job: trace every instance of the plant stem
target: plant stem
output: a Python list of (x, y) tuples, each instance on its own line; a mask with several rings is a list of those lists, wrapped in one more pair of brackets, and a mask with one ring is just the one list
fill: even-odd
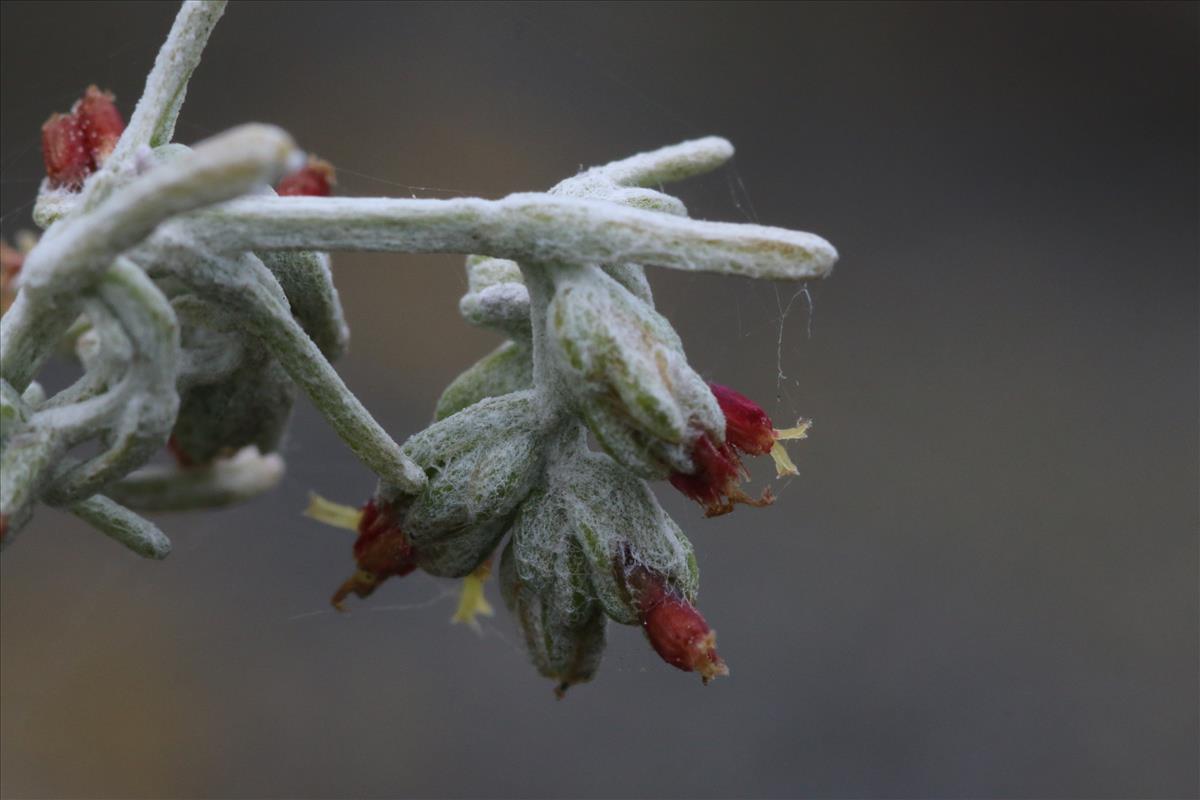
[(210, 247), (226, 251), (251, 250), (345, 250), (474, 253), (541, 263), (640, 263), (676, 269), (778, 279), (805, 279), (827, 276), (838, 256), (834, 247), (817, 235), (764, 226), (700, 221), (598, 201), (533, 194), (517, 194), (495, 201), (466, 198), (448, 199), (321, 198), (315, 197), (246, 197), (187, 217), (192, 234)]

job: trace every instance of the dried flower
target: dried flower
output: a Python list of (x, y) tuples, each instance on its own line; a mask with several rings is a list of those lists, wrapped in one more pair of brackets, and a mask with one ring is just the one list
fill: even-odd
[(772, 504), (773, 496), (768, 486), (758, 498), (753, 498), (740, 488), (740, 483), (748, 477), (736, 450), (727, 443), (718, 444), (707, 434), (696, 439), (691, 452), (694, 467), (691, 473), (675, 472), (670, 477), (670, 483), (685, 495), (703, 505), (707, 517), (718, 516), (731, 512), (738, 503), (761, 507)]
[(82, 98), (71, 111), (78, 119), (92, 163), (92, 170), (97, 169), (103, 165), (115, 147), (125, 127), (124, 121), (115, 104), (115, 97), (111, 92), (101, 91), (96, 85), (90, 85)]
[(351, 593), (363, 599), (371, 594), (389, 577), (402, 577), (417, 569), (415, 549), (399, 525), (394, 507), (377, 500), (368, 501), (360, 511), (328, 501), (313, 494), (306, 515), (331, 525), (354, 531), (358, 534), (353, 546), (353, 553), (357, 567), (353, 575), (342, 584), (331, 598), (332, 605), (340, 611), (344, 609), (343, 602)]
[(87, 148), (86, 139), (79, 120), (75, 115), (55, 113), (43, 124), (42, 131), (43, 160), (51, 187), (63, 187), (74, 190), (82, 186), (83, 180), (93, 171), (93, 163)]
[(695, 441), (691, 453), (694, 466), (691, 472), (677, 471), (670, 476), (670, 482), (677, 489), (706, 508), (706, 516), (716, 516), (728, 513), (739, 503), (763, 507), (774, 502), (769, 487), (756, 499), (748, 495), (740, 488), (740, 483), (748, 477), (739, 454), (772, 456), (779, 476), (798, 474), (780, 440), (806, 438), (810, 423), (804, 420), (794, 428), (777, 430), (763, 409), (740, 393), (714, 382), (709, 386), (725, 418), (725, 440), (720, 444), (707, 434), (701, 436)]
[(78, 190), (86, 177), (101, 167), (113, 150), (125, 127), (124, 122), (115, 105), (114, 96), (91, 85), (86, 89), (82, 98), (74, 104), (69, 114), (53, 114), (42, 127), (43, 158), (50, 186)]

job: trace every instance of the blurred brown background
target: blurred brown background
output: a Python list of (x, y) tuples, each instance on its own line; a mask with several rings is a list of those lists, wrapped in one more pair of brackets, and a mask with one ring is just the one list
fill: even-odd
[[(349, 536), (300, 517), (309, 490), (359, 503), (373, 486), (367, 473), (303, 401), (286, 448), (289, 470), (283, 488), (247, 506), (217, 513), (159, 518), (177, 546), (166, 563), (146, 563), (49, 509), (3, 558), (0, 792), (6, 797), (1195, 797), (1197, 790), (1198, 649), (1197, 6), (1193, 4), (445, 5), (246, 3), (231, 6), (190, 89), (178, 137), (189, 142), (247, 119), (278, 123), (339, 167), (343, 194), (494, 196), (546, 187), (584, 166), (702, 134), (722, 133), (739, 147), (736, 166), (677, 187), (695, 216), (812, 229), (838, 245), (843, 259), (832, 279), (812, 287), (813, 313), (794, 287), (654, 270), (651, 281), (700, 372), (760, 399), (781, 424), (801, 414), (816, 419), (814, 437), (794, 449), (802, 476), (779, 487), (777, 505), (710, 521), (668, 489), (662, 500), (694, 539), (704, 574), (701, 600), (733, 675), (709, 687), (660, 663), (634, 628), (615, 628), (600, 677), (558, 703), (519, 650), (519, 635), (502, 609), (481, 639), (449, 623), (455, 585), (420, 576), (393, 582), (344, 617), (329, 613), (325, 600), (350, 569)], [(2, 232), (26, 228), (40, 170), (38, 126), (92, 81), (113, 89), (127, 115), (175, 10), (173, 3), (3, 3)], [(355, 341), (340, 371), (389, 430), (402, 438), (426, 424), (441, 387), (497, 341), (456, 316), (464, 281), (460, 258), (346, 254), (334, 261)]]

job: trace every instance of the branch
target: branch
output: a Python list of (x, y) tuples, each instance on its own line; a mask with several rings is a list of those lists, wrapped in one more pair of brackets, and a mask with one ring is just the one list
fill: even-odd
[(537, 263), (610, 263), (633, 262), (688, 271), (712, 272), (756, 278), (805, 279), (829, 275), (838, 255), (832, 245), (817, 235), (764, 226), (700, 221), (619, 206), (609, 202), (556, 197), (544, 194), (517, 194), (495, 201), (466, 198), (444, 200), (363, 198), (247, 197), (188, 217), (190, 232), (209, 247), (226, 250), (354, 250), (423, 253), (477, 253)]

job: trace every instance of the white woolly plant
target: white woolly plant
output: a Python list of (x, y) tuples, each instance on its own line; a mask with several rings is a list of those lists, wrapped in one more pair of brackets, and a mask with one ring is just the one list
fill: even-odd
[[(44, 130), (47, 165), (58, 169), (41, 187), (34, 219), (47, 230), (20, 265), (19, 291), (0, 328), (0, 532), (7, 547), (41, 503), (65, 509), (144, 556), (164, 558), (171, 546), (158, 527), (135, 512), (216, 507), (252, 497), (276, 485), (284, 469), (277, 449), (298, 387), (380, 480), (375, 495), (361, 510), (314, 498), (310, 516), (356, 530), (356, 571), (334, 597), (366, 596), (384, 579), (420, 568), (436, 576), (467, 577), (457, 620), (488, 611), (481, 582), (506, 535), (500, 566), (504, 599), (519, 619), (536, 666), (562, 689), (593, 676), (601, 656), (606, 619), (644, 626), (655, 649), (670, 663), (708, 679), (725, 671), (712, 632), (692, 604), (698, 588), (691, 544), (658, 504), (646, 481), (666, 478), (713, 514), (729, 511), (735, 502), (766, 503), (741, 493), (741, 455), (773, 453), (782, 473), (793, 469), (777, 440), (804, 436), (805, 426), (777, 431), (761, 409), (734, 391), (705, 383), (688, 363), (678, 335), (655, 308), (642, 265), (774, 279), (808, 279), (828, 275), (837, 252), (820, 237), (769, 227), (690, 220), (682, 202), (651, 187), (715, 169), (733, 154), (729, 142), (710, 136), (588, 170), (543, 193), (514, 194), (497, 201), (278, 196), (270, 187), (305, 163), (291, 137), (270, 125), (248, 124), (190, 147), (170, 142), (187, 83), (224, 3), (184, 3), (127, 127), (105, 129), (106, 97), (92, 89), (70, 117), (55, 116)], [(505, 332), (511, 339), (460, 376), (441, 395), (434, 424), (399, 445), (375, 421), (329, 364), (346, 346), (347, 334), (325, 251), (468, 252), (468, 292), (459, 306), (466, 321)], [(48, 398), (35, 381), (38, 371), (64, 340), (73, 346), (84, 372), (73, 385)], [(147, 465), (168, 443), (179, 458), (174, 466)], [(71, 452), (89, 441), (99, 452), (82, 459)], [(63, 171), (60, 161), (77, 156), (78, 172)], [(588, 448), (589, 430), (604, 452)], [(114, 141), (94, 145), (107, 129)]]

